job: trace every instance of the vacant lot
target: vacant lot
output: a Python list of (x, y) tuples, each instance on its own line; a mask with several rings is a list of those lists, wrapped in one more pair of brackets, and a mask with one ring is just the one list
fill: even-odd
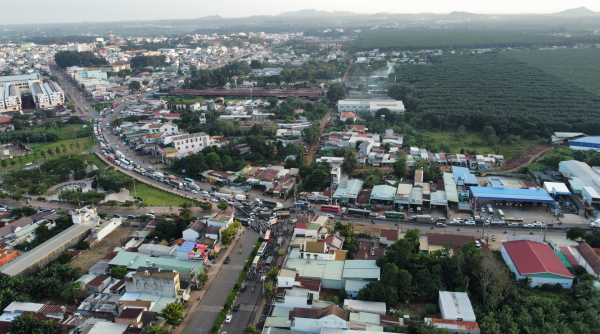
[(88, 272), (90, 268), (106, 255), (117, 247), (121, 247), (121, 242), (125, 241), (128, 237), (138, 229), (137, 227), (120, 226), (114, 231), (102, 240), (93, 248), (83, 253), (68, 265), (72, 268), (81, 268), (81, 273), (84, 274)]

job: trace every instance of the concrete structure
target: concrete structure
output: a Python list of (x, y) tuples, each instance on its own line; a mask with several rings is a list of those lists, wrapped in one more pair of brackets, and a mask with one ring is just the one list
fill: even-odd
[(439, 291), (439, 297), (438, 302), (443, 319), (449, 320), (468, 321), (476, 321), (476, 317), (467, 293), (461, 292), (457, 292)]
[(180, 289), (180, 282), (179, 273), (175, 272), (161, 271), (151, 273), (147, 271), (143, 272), (137, 272), (130, 277), (125, 279), (126, 291), (130, 293), (140, 293), (156, 295), (166, 297), (176, 298)]
[(346, 113), (350, 112), (355, 113), (359, 113), (363, 111), (368, 111), (374, 114), (380, 109), (385, 108), (389, 109), (392, 113), (399, 113), (403, 114), (405, 112), (405, 108), (402, 101), (388, 100), (381, 100), (359, 99), (347, 99), (338, 101), (338, 112), (342, 113), (342, 112)]
[(596, 193), (600, 194), (600, 167), (591, 167), (585, 163), (574, 160), (564, 161), (559, 163), (559, 171), (572, 178), (568, 180), (568, 182), (572, 191), (577, 194), (582, 192), (583, 186), (591, 187)]
[(117, 227), (121, 225), (122, 221), (121, 218), (113, 218), (110, 220), (106, 221), (98, 226), (98, 227), (94, 229), (94, 233), (98, 240), (99, 241), (103, 239), (116, 229)]
[(186, 229), (183, 232), (183, 238), (188, 241), (192, 242), (196, 242), (199, 238), (203, 236), (207, 228), (207, 224), (201, 221), (202, 220), (197, 220), (191, 225)]
[(206, 147), (215, 145), (216, 144), (212, 137), (203, 132), (199, 132), (201, 133), (187, 134), (178, 136), (172, 138), (174, 148), (178, 150), (179, 157), (183, 157), (188, 155), (202, 151)]
[(346, 280), (345, 286), (345, 290), (350, 298), (356, 298), (359, 291), (359, 290), (363, 288), (370, 283), (369, 281), (359, 280)]
[(346, 314), (344, 310), (333, 305), (320, 309), (308, 308), (294, 308), (289, 315), (289, 319), (292, 321), (290, 330), (294, 331), (298, 331), (306, 333), (320, 333), (321, 328), (338, 328), (347, 329), (349, 325)]
[(572, 288), (573, 277), (556, 254), (548, 245), (527, 240), (503, 242), (501, 252), (503, 258), (512, 272), (515, 273), (517, 280), (527, 278), (531, 287), (546, 284), (559, 284), (565, 288)]
[(345, 299), (343, 308), (348, 311), (353, 312), (366, 312), (371, 313), (378, 314), (385, 317), (387, 311), (386, 304), (382, 302), (362, 301), (349, 299)]
[(94, 278), (90, 281), (85, 284), (85, 289), (88, 295), (96, 294), (100, 293), (111, 283), (112, 279), (110, 276), (106, 275), (99, 275)]
[(128, 307), (119, 314), (115, 319), (115, 324), (124, 324), (129, 325), (134, 328), (141, 328), (143, 324), (142, 323), (142, 315), (145, 310), (144, 308)]

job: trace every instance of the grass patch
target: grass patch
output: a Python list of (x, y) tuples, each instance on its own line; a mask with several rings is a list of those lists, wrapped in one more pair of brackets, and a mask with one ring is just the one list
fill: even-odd
[(250, 268), (252, 261), (249, 259), (253, 259), (256, 255), (262, 243), (262, 239), (259, 239), (247, 261), (245, 266), (227, 300), (222, 310), (219, 314), (209, 334), (218, 334), (221, 327), (224, 322), (227, 315), (237, 295), (238, 291), (246, 276)]
[[(143, 198), (145, 203), (156, 206), (170, 206), (177, 207), (183, 202), (192, 201), (195, 207), (200, 203), (197, 201), (188, 199), (176, 194), (170, 193), (146, 184), (139, 182), (135, 182), (135, 191), (133, 188), (129, 189), (131, 195), (134, 196)], [(136, 193), (136, 189), (137, 191), (137, 196)]]
[(464, 135), (461, 135), (456, 132), (428, 131), (421, 131), (422, 135), (420, 146), (429, 146), (436, 147), (444, 153), (456, 154), (461, 153), (461, 148), (466, 153), (475, 151), (479, 154), (499, 154), (504, 156), (505, 161), (508, 161), (519, 154), (526, 150), (529, 146), (539, 142), (534, 140), (514, 140), (511, 144), (501, 143), (494, 145), (490, 145), (484, 140), (479, 132), (468, 132)]

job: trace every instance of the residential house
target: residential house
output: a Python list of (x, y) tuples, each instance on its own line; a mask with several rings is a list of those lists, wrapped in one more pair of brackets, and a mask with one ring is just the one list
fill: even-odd
[(144, 308), (126, 308), (125, 310), (121, 311), (119, 315), (115, 319), (115, 323), (120, 324), (125, 324), (135, 328), (142, 328), (143, 325), (142, 320), (142, 315), (145, 310)]
[(306, 308), (294, 308), (289, 314), (289, 318), (292, 322), (290, 330), (308, 333), (320, 333), (321, 328), (335, 328), (348, 329), (349, 325), (348, 318), (344, 310), (334, 305), (332, 305), (320, 309)]
[(174, 135), (179, 134), (178, 127), (178, 125), (172, 123), (172, 122), (169, 122), (165, 123), (151, 124), (147, 127), (150, 134), (162, 133), (165, 135)]
[(85, 289), (88, 295), (91, 295), (96, 293), (100, 293), (111, 283), (112, 279), (110, 276), (106, 275), (99, 275), (93, 279), (85, 284)]
[(180, 285), (180, 276), (178, 272), (168, 271), (162, 271), (161, 268), (156, 268), (156, 271), (150, 271), (146, 270), (137, 272), (125, 279), (125, 285), (127, 293), (138, 293), (162, 296), (163, 297), (177, 298), (180, 293), (181, 286)]
[(385, 245), (390, 246), (400, 239), (400, 231), (397, 229), (381, 229), (380, 232), (379, 240), (380, 244), (384, 244)]
[(191, 242), (196, 242), (199, 238), (203, 236), (206, 230), (207, 226), (207, 224), (200, 220), (196, 220), (193, 224), (183, 231), (183, 238)]

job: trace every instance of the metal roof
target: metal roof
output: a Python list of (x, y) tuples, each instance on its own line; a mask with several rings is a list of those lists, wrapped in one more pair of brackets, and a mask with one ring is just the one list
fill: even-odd
[(347, 279), (345, 285), (345, 290), (348, 291), (358, 291), (370, 283), (370, 281), (360, 280), (355, 280)]
[(531, 202), (554, 203), (554, 201), (546, 191), (542, 189), (519, 189), (503, 188), (481, 187), (470, 187), (471, 197), (484, 200), (499, 200), (512, 201)]
[(475, 176), (475, 175), (471, 174), (470, 170), (468, 168), (462, 167), (452, 166), (452, 169), (454, 177), (458, 185), (459, 178), (463, 180), (465, 184), (476, 185), (480, 184), (479, 183), (479, 182)]
[(293, 268), (297, 269), (300, 276), (303, 277), (313, 277), (332, 280), (342, 280), (342, 275), (344, 268), (344, 262), (340, 261), (317, 260), (311, 259), (290, 259), (286, 263), (286, 268)]
[(476, 321), (476, 317), (467, 293), (463, 292), (459, 292), (439, 291), (440, 310), (444, 319), (449, 320), (453, 320)]
[(443, 178), (446, 195), (447, 200), (450, 202), (458, 202), (458, 194), (456, 186), (456, 181), (453, 174), (451, 173), (443, 173)]
[(552, 193), (553, 191), (557, 194), (562, 195), (571, 195), (571, 193), (567, 187), (566, 184), (557, 182), (544, 182), (544, 188), (548, 193)]
[(548, 273), (560, 276), (572, 278), (571, 274), (556, 254), (548, 245), (527, 240), (515, 241), (505, 242), (501, 245), (505, 249), (516, 268), (522, 276), (537, 274), (544, 274)]

